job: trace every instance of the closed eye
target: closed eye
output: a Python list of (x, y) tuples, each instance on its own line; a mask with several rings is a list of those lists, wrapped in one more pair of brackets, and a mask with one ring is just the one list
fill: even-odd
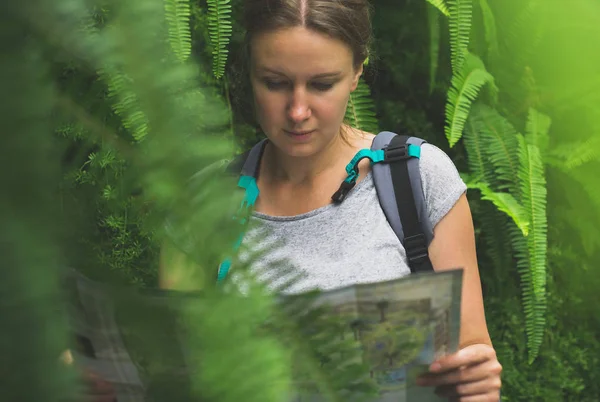
[[(277, 91), (287, 89), (292, 85), (287, 81), (283, 80), (279, 80), (263, 79), (264, 85), (271, 91)], [(314, 82), (309, 85), (317, 91), (324, 92), (329, 91), (333, 87), (333, 83), (318, 82)]]
[(329, 90), (333, 87), (333, 84), (331, 83), (324, 83), (314, 82), (316, 83), (312, 83), (313, 88), (314, 88), (319, 91), (324, 92), (328, 91)]
[(284, 88), (289, 84), (285, 81), (281, 81), (264, 79), (263, 82), (266, 87), (270, 90), (279, 90)]

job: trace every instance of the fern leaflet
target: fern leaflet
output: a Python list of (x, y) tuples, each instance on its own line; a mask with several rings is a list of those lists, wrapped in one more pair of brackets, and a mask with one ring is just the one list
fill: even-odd
[(499, 59), (499, 49), (497, 33), (496, 23), (494, 15), (489, 5), (488, 0), (479, 0), (479, 3), (482, 15), (485, 32), (485, 36), (487, 44), (488, 49), (487, 50), (488, 61), (492, 63), (492, 64)]
[(477, 181), (468, 181), (467, 184), (468, 188), (481, 190), (481, 200), (486, 200), (492, 202), (497, 209), (510, 217), (521, 231), (524, 236), (527, 236), (529, 231), (529, 218), (525, 210), (514, 197), (507, 193), (503, 192), (495, 192), (485, 183)]
[(232, 8), (229, 0), (207, 0), (208, 6), (208, 25), (209, 35), (213, 49), (212, 53), (213, 57), (213, 74), (218, 80), (224, 75), (228, 52), (227, 48), (232, 34), (232, 25), (231, 18)]
[(99, 70), (99, 75), (108, 83), (108, 98), (113, 100), (112, 107), (114, 111), (122, 120), (123, 125), (137, 142), (144, 139), (148, 133), (149, 127), (149, 123), (145, 113), (141, 110), (138, 98), (131, 86), (131, 80), (124, 74), (114, 69), (109, 72), (107, 68)]
[(460, 72), (454, 74), (451, 83), (451, 87), (448, 92), (448, 97), (446, 107), (446, 136), (451, 147), (452, 147), (460, 140), (471, 105), (478, 95), (481, 88), (487, 83), (493, 83), (494, 79), (492, 75), (487, 72), (483, 63), (478, 57), (468, 52), (467, 56)]
[(516, 139), (516, 129), (494, 109), (479, 103), (474, 106), (469, 118), (473, 123), (473, 130), (479, 133), (482, 139), (482, 143), (481, 147), (485, 154), (485, 159), (489, 160), (493, 168), (490, 171), (494, 176), (490, 183), (496, 191), (501, 190), (508, 190), (516, 199), (520, 198), (518, 185), (518, 157), (517, 155), (518, 143)]
[(446, 16), (450, 15), (448, 8), (445, 3), (444, 0), (427, 0), (427, 1), (430, 5), (434, 7), (440, 12)]
[(370, 133), (376, 133), (379, 129), (373, 102), (370, 95), (370, 90), (367, 84), (361, 77), (358, 82), (358, 85), (355, 91), (351, 93), (345, 113), (345, 119), (348, 124), (353, 127)]
[(189, 0), (164, 0), (165, 15), (168, 25), (168, 35), (170, 44), (173, 51), (177, 58), (182, 62), (187, 60), (191, 53), (191, 34), (189, 24), (189, 19), (191, 14)]
[(464, 136), (464, 142), (467, 153), (467, 158), (470, 171), (478, 180), (482, 180), (486, 183), (495, 183), (493, 172), (495, 170), (486, 156), (486, 147), (485, 140), (482, 136), (482, 131), (480, 121), (476, 118), (479, 114), (476, 109), (479, 105), (475, 104), (469, 116), (465, 127)]
[(472, 0), (449, 0), (449, 22), (450, 40), (451, 52), (452, 70), (455, 74), (460, 71), (463, 63), (467, 55), (470, 38), (470, 33), (472, 22)]
[(559, 161), (555, 163), (558, 167), (568, 171), (579, 167), (595, 160), (600, 162), (600, 131), (598, 134), (594, 134), (586, 140), (575, 144), (566, 150), (562, 148), (552, 153), (554, 157)]
[(526, 133), (525, 138), (527, 143), (533, 145), (537, 146), (539, 150), (543, 153), (548, 149), (549, 138), (548, 133), (552, 122), (550, 117), (537, 111), (533, 108), (530, 108), (526, 125)]

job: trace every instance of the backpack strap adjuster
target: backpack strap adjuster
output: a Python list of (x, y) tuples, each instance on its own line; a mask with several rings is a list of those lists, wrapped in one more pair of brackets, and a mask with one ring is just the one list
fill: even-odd
[(428, 252), (427, 239), (423, 233), (419, 233), (414, 235), (410, 236), (404, 238), (404, 246), (409, 264), (410, 266), (414, 266), (419, 265), (429, 260)]
[(409, 144), (394, 145), (390, 144), (387, 148), (384, 149), (384, 158), (383, 163), (391, 163), (391, 162), (407, 160), (414, 157), (419, 158), (420, 156), (420, 147), (415, 145)]

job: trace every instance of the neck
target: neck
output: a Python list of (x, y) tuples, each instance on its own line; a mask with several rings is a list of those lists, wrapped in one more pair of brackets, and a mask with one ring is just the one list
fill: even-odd
[(340, 155), (350, 154), (352, 151), (351, 146), (344, 142), (340, 136), (336, 136), (329, 144), (318, 153), (307, 157), (293, 157), (283, 154), (270, 144), (267, 145), (266, 153), (268, 153), (271, 167), (269, 175), (272, 180), (288, 182), (293, 185), (304, 185), (311, 184), (315, 178), (331, 168), (336, 168), (340, 163)]

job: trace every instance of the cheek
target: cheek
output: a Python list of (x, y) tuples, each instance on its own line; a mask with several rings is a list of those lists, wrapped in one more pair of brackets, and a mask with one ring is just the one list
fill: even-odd
[(278, 118), (278, 116), (284, 113), (284, 104), (285, 104), (283, 99), (278, 99), (278, 97), (272, 93), (260, 89), (254, 91), (254, 102), (257, 116), (260, 120), (264, 122), (273, 120)]

